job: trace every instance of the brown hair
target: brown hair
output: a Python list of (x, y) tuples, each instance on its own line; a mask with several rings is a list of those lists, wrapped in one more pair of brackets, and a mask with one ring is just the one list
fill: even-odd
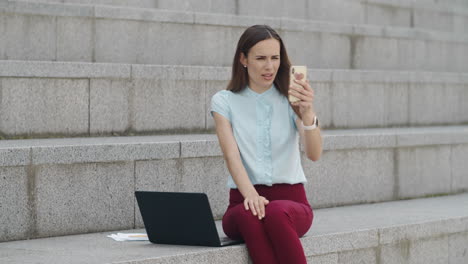
[[(274, 85), (279, 92), (287, 98), (288, 96), (289, 83), (290, 79), (289, 72), (291, 65), (284, 43), (278, 33), (268, 25), (255, 25), (246, 29), (239, 39), (233, 61), (232, 68), (232, 77), (226, 89), (235, 93), (241, 91), (246, 88), (249, 79), (247, 69), (246, 70), (240, 61), (241, 52), (247, 58), (250, 50), (254, 45), (261, 41), (272, 38), (278, 40), (280, 44), (280, 65), (274, 81)], [(297, 107), (293, 107), (293, 109), (300, 118), (300, 114)]]

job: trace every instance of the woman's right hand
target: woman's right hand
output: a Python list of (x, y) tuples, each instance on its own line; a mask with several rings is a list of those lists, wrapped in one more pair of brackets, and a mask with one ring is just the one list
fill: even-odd
[(259, 220), (260, 220), (265, 217), (265, 206), (268, 205), (269, 201), (264, 197), (257, 194), (253, 194), (255, 195), (250, 195), (244, 198), (244, 206), (246, 210), (251, 210), (251, 211), (254, 216), (258, 216)]

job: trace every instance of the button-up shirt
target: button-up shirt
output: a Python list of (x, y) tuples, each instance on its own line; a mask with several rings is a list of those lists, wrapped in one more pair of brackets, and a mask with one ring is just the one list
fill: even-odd
[[(228, 119), (233, 129), (233, 134), (239, 149), (242, 162), (253, 185), (262, 184), (270, 186), (279, 183), (286, 183), (290, 184), (303, 183), (307, 181), (304, 174), (300, 159), (299, 136), (295, 122), (297, 116), (285, 96), (281, 95), (274, 85), (260, 95), (248, 87), (237, 93), (225, 90), (219, 91), (211, 99), (211, 113), (216, 112)], [(231, 176), (227, 184), (229, 188), (237, 188)]]

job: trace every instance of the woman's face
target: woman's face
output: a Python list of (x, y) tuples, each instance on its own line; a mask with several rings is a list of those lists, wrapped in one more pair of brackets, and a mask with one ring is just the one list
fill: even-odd
[(259, 42), (252, 47), (248, 53), (247, 58), (241, 52), (241, 56), (240, 60), (242, 64), (247, 66), (247, 68), (249, 79), (249, 85), (251, 89), (262, 92), (270, 88), (274, 81), (280, 64), (280, 42), (274, 38), (270, 38)]

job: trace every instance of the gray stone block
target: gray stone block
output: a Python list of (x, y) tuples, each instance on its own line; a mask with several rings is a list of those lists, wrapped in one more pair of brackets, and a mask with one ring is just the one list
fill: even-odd
[(261, 13), (260, 15), (265, 16), (264, 14), (263, 7), (264, 1), (262, 0), (258, 1), (238, 0), (238, 13), (239, 15), (252, 16), (259, 15), (259, 14), (256, 13), (256, 11)]
[(427, 54), (426, 61), (426, 65), (421, 69), (428, 71), (444, 71), (444, 69), (447, 69), (452, 62), (451, 58), (449, 58), (449, 50), (454, 48), (454, 44), (440, 41), (428, 41), (426, 44), (426, 50)]
[(105, 230), (126, 229), (132, 228), (134, 224), (134, 167), (133, 162), (125, 162), (121, 163), (85, 164), (36, 166), (36, 200), (37, 228), (36, 232), (39, 237), (102, 231)]
[(138, 35), (142, 22), (127, 20), (95, 19), (95, 24), (95, 60), (101, 62), (110, 62), (114, 63), (118, 62), (129, 63), (136, 63), (138, 49), (134, 47), (139, 47), (141, 40)]
[[(467, 217), (460, 217), (459, 213), (455, 213), (449, 209), (450, 210), (444, 210), (443, 214), (437, 219), (431, 217), (431, 211), (427, 209), (427, 204), (422, 203), (420, 209), (414, 209), (410, 212), (400, 213), (405, 214), (408, 219), (405, 224), (399, 223), (391, 223), (379, 230), (380, 235), (379, 240), (380, 244), (395, 244), (407, 241), (415, 241), (434, 238), (435, 237), (441, 237), (448, 234), (466, 232), (467, 228)], [(452, 215), (449, 217), (446, 215)], [(451, 206), (446, 206), (447, 208)]]
[(235, 51), (237, 42), (227, 42), (231, 39), (232, 33), (230, 28), (215, 26), (195, 25), (193, 29), (191, 41), (193, 41), (193, 45), (186, 51), (188, 52), (187, 57), (192, 57), (192, 65), (215, 65), (230, 66), (232, 63), (232, 57)]
[(88, 142), (63, 144), (32, 147), (32, 164), (65, 164), (84, 163), (107, 162), (122, 161), (178, 158), (180, 155), (180, 144), (177, 140), (162, 142), (158, 140), (153, 141), (149, 138), (146, 142), (141, 139), (135, 138), (136, 142), (120, 142), (117, 137), (114, 142), (99, 142), (99, 138), (97, 138), (98, 142)]
[(398, 52), (398, 70), (417, 70), (417, 69), (421, 70), (427, 67), (426, 54), (426, 41), (422, 40), (412, 39), (406, 39), (402, 38), (397, 40)]
[(385, 149), (367, 150), (361, 149), (359, 150), (333, 151), (325, 151), (322, 155), (320, 161), (315, 163), (303, 159), (302, 163), (308, 182), (305, 187), (312, 206), (320, 208), (341, 205), (356, 203), (375, 202), (389, 200), (393, 198), (395, 185), (393, 171), (393, 151), (389, 149)]
[(159, 36), (165, 36), (157, 40), (160, 47), (164, 47), (164, 51), (159, 56), (160, 62), (152, 62), (155, 64), (181, 65), (186, 64), (191, 64), (190, 62), (193, 58), (192, 50), (184, 45), (186, 42), (180, 40), (185, 38), (189, 39), (194, 37), (193, 29), (194, 27), (193, 25), (183, 24), (171, 24), (167, 23), (159, 25), (159, 30), (158, 28)]
[(410, 248), (410, 254), (409, 263), (413, 264), (429, 264), (446, 263), (449, 258), (448, 245), (448, 236), (444, 236), (439, 238), (434, 238), (426, 240), (412, 242)]
[(63, 79), (9, 78), (1, 79), (2, 96), (3, 102), (1, 106), (1, 132), (11, 135), (50, 134), (65, 134), (69, 135), (87, 133), (88, 131), (88, 80)]
[(0, 167), (0, 189), (2, 190), (0, 193), (0, 221), (2, 224), (0, 228), (0, 241), (16, 240), (29, 238), (31, 236), (32, 220), (30, 216), (30, 207), (29, 198), (32, 194), (28, 182), (27, 168), (22, 166), (23, 167)]
[(91, 63), (49, 62), (25, 61), (0, 61), (0, 73), (2, 77), (25, 77), (29, 78), (33, 77), (56, 78), (130, 78), (131, 72), (131, 66), (123, 64)]
[(131, 83), (129, 80), (125, 80), (91, 79), (90, 84), (90, 134), (105, 134), (115, 132), (123, 132), (129, 129), (130, 125), (130, 118), (131, 98), (130, 93)]
[(378, 263), (376, 257), (376, 250), (375, 248), (371, 248), (369, 249), (359, 250), (355, 250), (344, 252), (342, 252), (338, 253), (338, 263), (341, 264), (352, 264), (373, 263)]
[[(94, 7), (90, 6), (76, 5), (63, 5), (54, 0), (38, 1), (37, 0), (31, 1), (17, 1), (9, 1), (8, 11), (13, 12), (25, 14), (44, 15), (52, 16), (56, 17), (63, 16), (69, 16), (92, 17), (94, 14)], [(48, 2), (50, 3), (43, 3)]]
[[(447, 103), (453, 103), (457, 108), (454, 110), (452, 122), (455, 123), (468, 123), (468, 104), (465, 102), (468, 102), (468, 85), (462, 84), (456, 84), (450, 85), (446, 85), (448, 91), (447, 92), (451, 94), (448, 97), (448, 99), (452, 100)], [(453, 98), (455, 94), (456, 98)]]
[(449, 235), (449, 263), (452, 264), (463, 264), (468, 262), (468, 232), (467, 232), (462, 233)]
[(93, 29), (93, 20), (88, 18), (76, 17), (57, 17), (57, 61), (72, 61), (89, 62), (93, 61), (93, 48), (94, 44)]
[(104, 5), (117, 5), (133, 7), (146, 8), (156, 8), (157, 6), (157, 1), (155, 0), (134, 0), (130, 1), (122, 0), (97, 0), (99, 1), (93, 0), (61, 0), (65, 3), (78, 4), (90, 4), (97, 5), (95, 4)]
[(5, 53), (7, 38), (5, 37), (6, 35), (6, 17), (5, 13), (1, 12), (1, 2), (0, 4), (0, 36), (3, 36), (1, 37), (0, 38), (0, 58), (1, 60), (5, 60), (6, 59), (6, 55)]
[(205, 99), (206, 125), (206, 129), (213, 130), (215, 129), (214, 122), (213, 118), (210, 111), (211, 109), (211, 99), (213, 95), (217, 92), (221, 90), (225, 90), (228, 84), (228, 82), (224, 81), (208, 81), (210, 82), (206, 82), (206, 95)]
[[(195, 24), (202, 25), (224, 26), (228, 26), (232, 28), (237, 27), (243, 31), (248, 27), (257, 24), (266, 24), (270, 25), (273, 29), (279, 29), (281, 25), (281, 20), (269, 17), (255, 16), (242, 16), (223, 14), (194, 13)], [(235, 42), (236, 45), (238, 38)]]
[[(167, 51), (166, 50), (166, 42), (165, 44), (166, 37), (161, 37), (164, 36), (161, 30), (165, 27), (162, 24), (154, 22), (142, 22), (138, 24), (138, 32), (134, 33), (136, 38), (138, 39), (137, 43), (131, 44), (136, 46), (134, 46), (136, 59), (136, 63), (141, 64), (162, 64), (164, 55)], [(178, 56), (175, 53), (174, 56)]]
[(0, 144), (0, 166), (22, 166), (30, 164), (30, 148), (16, 146), (18, 147), (13, 147), (1, 146)]
[[(138, 65), (134, 64), (136, 65), (131, 65), (132, 69), (132, 79), (152, 79), (185, 80), (185, 67), (181, 66), (165, 65)], [(193, 79), (197, 80), (198, 78)]]
[(466, 128), (463, 126), (458, 127), (456, 126), (449, 126), (445, 127), (441, 126), (442, 127), (420, 128), (400, 128), (396, 134), (397, 138), (397, 146), (401, 147), (420, 146), (442, 145), (459, 144), (463, 144), (467, 142)]
[[(356, 24), (360, 24), (365, 23), (365, 10), (363, 5), (358, 1), (326, 0), (320, 0), (316, 1), (309, 1), (306, 3), (307, 7), (308, 17), (306, 18), (313, 20), (324, 20), (345, 23)], [(340, 12), (340, 10), (346, 10), (346, 12)]]
[[(181, 173), (181, 161), (178, 159), (172, 159), (168, 160), (137, 161), (135, 164), (135, 191), (162, 191), (171, 192), (180, 191)], [(142, 227), (144, 226), (139, 208), (135, 199), (135, 227)]]
[[(334, 68), (349, 68), (351, 64), (352, 59), (351, 55), (351, 42), (349, 36), (338, 34), (323, 34), (322, 45), (319, 53), (321, 54), (322, 60), (321, 59), (322, 64), (317, 68), (323, 68), (327, 69)], [(310, 64), (314, 65), (313, 61), (308, 61), (309, 66)]]
[[(308, 69), (308, 78), (311, 82), (320, 83), (328, 83), (333, 81), (332, 77), (334, 71), (329, 70), (323, 69), (316, 70), (314, 69)], [(340, 70), (335, 70), (335, 71), (339, 71)]]
[(408, 110), (410, 103), (408, 94), (409, 90), (408, 84), (404, 83), (388, 83), (384, 85), (384, 121), (383, 126), (387, 127), (394, 125), (402, 125), (409, 124)]
[[(236, 14), (237, 10), (237, 4), (235, 1), (227, 0), (214, 0), (216, 1), (211, 1), (211, 7), (210, 11), (213, 13), (221, 13), (232, 14)], [(173, 2), (170, 0), (169, 0), (169, 1)]]
[(194, 17), (193, 13), (181, 12), (165, 10), (147, 9), (140, 9), (120, 7), (102, 6), (95, 6), (95, 18), (113, 19), (121, 21), (127, 20), (144, 21), (168, 22), (171, 23), (194, 23)]
[(211, 6), (212, 2), (216, 2), (217, 1), (203, 0), (194, 0), (190, 1), (184, 0), (158, 0), (158, 8), (162, 9), (173, 10), (187, 11), (196, 12), (208, 12), (212, 11)]
[(283, 17), (287, 17), (297, 19), (307, 19), (308, 15), (308, 12), (307, 7), (308, 1), (304, 0), (285, 1), (281, 0), (280, 1), (281, 6), (270, 5), (270, 1), (266, 1), (267, 6), (273, 10), (271, 11), (281, 11), (280, 16)]
[(385, 5), (381, 5), (370, 3), (365, 4), (366, 16), (366, 24), (370, 24), (386, 26), (411, 27), (411, 9), (407, 9), (396, 6)]
[(465, 145), (460, 145), (452, 146), (451, 153), (451, 167), (452, 171), (451, 188), (452, 192), (464, 191), (468, 191), (468, 165), (467, 161), (468, 153), (468, 144), (463, 144)]
[(323, 139), (323, 150), (349, 150), (364, 149), (387, 148), (391, 148), (396, 146), (396, 138), (394, 135), (394, 131), (386, 129), (376, 129), (370, 130), (366, 129), (358, 130), (348, 130), (327, 130), (322, 132), (325, 137)]
[(404, 198), (415, 197), (433, 194), (449, 193), (451, 190), (451, 184), (450, 151), (450, 147), (446, 146), (433, 146), (435, 147), (416, 148), (398, 149), (396, 162), (398, 178), (398, 198)]
[[(362, 83), (333, 83), (332, 87), (333, 100), (332, 109), (333, 116), (332, 118), (334, 127), (342, 128), (346, 127), (351, 128), (371, 126), (383, 126), (385, 118), (385, 88), (383, 85), (375, 84), (369, 84), (360, 82)], [(366, 102), (365, 107), (368, 109), (372, 109), (372, 111), (363, 109), (363, 105), (362, 102)]]
[[(329, 34), (318, 32), (308, 32), (282, 31), (282, 37), (288, 50), (288, 54), (293, 65), (306, 65), (311, 68), (348, 68), (350, 64), (350, 41), (348, 37), (344, 35)], [(319, 50), (322, 52), (315, 52)]]
[[(221, 86), (222, 87), (227, 87), (227, 83), (228, 79), (229, 81), (231, 77), (231, 67), (216, 67), (204, 66), (199, 68), (199, 76), (200, 80), (215, 81), (225, 81), (226, 83), (226, 84)], [(233, 34), (230, 34), (231, 38)]]
[(410, 124), (421, 125), (427, 125), (432, 123), (439, 124), (445, 124), (453, 122), (455, 118), (458, 120), (457, 113), (462, 106), (458, 104), (464, 104), (467, 102), (460, 102), (460, 98), (458, 93), (460, 90), (453, 86), (434, 83), (426, 83), (422, 84), (418, 83), (414, 83), (409, 85), (409, 102), (411, 102), (409, 106), (409, 120)]
[(289, 58), (290, 58), (292, 65), (306, 65), (311, 68), (318, 68), (321, 63), (322, 65), (322, 57), (320, 52), (315, 52), (322, 49), (322, 35), (318, 33), (310, 33), (287, 31), (282, 31), (282, 38), (287, 49)]
[(338, 264), (338, 254), (334, 253), (332, 254), (323, 255), (317, 256), (308, 256), (307, 259), (307, 263), (322, 264)]
[(132, 120), (135, 131), (172, 130), (201, 130), (205, 128), (205, 82), (201, 81), (152, 80), (148, 80), (138, 79), (134, 81), (133, 118)]
[[(332, 91), (331, 86), (332, 86), (330, 82), (312, 82), (312, 80), (310, 84), (314, 92), (314, 106), (316, 113), (319, 118), (321, 127), (328, 127), (332, 126)], [(310, 76), (309, 79), (314, 77)]]
[(222, 157), (214, 157), (212, 158), (182, 159), (182, 179), (180, 183), (180, 190), (184, 192), (202, 192), (207, 194), (210, 202), (211, 209), (215, 219), (221, 219), (228, 205), (229, 195), (229, 188), (226, 186), (229, 174), (228, 170)]
[[(360, 231), (338, 232), (327, 232), (320, 235), (314, 235), (314, 239), (303, 238), (302, 242), (306, 256), (313, 255), (321, 255), (345, 251), (364, 249), (378, 246), (378, 232), (375, 230), (358, 230)], [(309, 231), (308, 236), (313, 235), (313, 231)], [(314, 230), (314, 225), (319, 226), (315, 224), (315, 219), (311, 230)]]
[(5, 31), (6, 42), (5, 45), (5, 55), (7, 59), (14, 60), (56, 60), (56, 22), (54, 17), (48, 16), (25, 15), (17, 14), (6, 14), (5, 17), (6, 22)]
[(468, 23), (468, 17), (465, 15), (455, 15), (454, 20), (454, 27), (453, 31), (456, 32), (463, 33), (461, 34), (466, 34), (468, 33), (468, 29), (466, 26)]
[(137, 79), (153, 79), (176, 80), (199, 80), (206, 81), (221, 80), (226, 81), (230, 76), (229, 72), (230, 68), (225, 67), (195, 66), (185, 66), (163, 65), (132, 65), (132, 78)]
[(409, 257), (410, 245), (409, 241), (401, 241), (400, 243), (394, 244), (382, 245), (380, 251), (379, 262), (376, 263), (385, 264), (397, 264), (408, 263)]
[(454, 14), (452, 13), (442, 12), (433, 10), (423, 9), (413, 9), (413, 15), (414, 27), (443, 31), (452, 32), (454, 28)]
[(459, 50), (460, 50), (458, 59), (456, 61), (459, 68), (456, 68), (464, 72), (468, 71), (468, 65), (465, 63), (468, 58), (468, 47), (467, 47), (464, 45), (457, 45)]
[(392, 38), (369, 37), (366, 36), (357, 38), (355, 45), (355, 52), (352, 56), (353, 66), (352, 68), (365, 69), (374, 69), (378, 64), (378, 68), (384, 70), (396, 69), (398, 64), (398, 38)]
[(215, 157), (224, 156), (219, 145), (217, 137), (214, 135), (203, 135), (201, 135), (207, 139), (194, 139), (183, 141), (185, 140), (181, 140), (181, 158), (200, 157), (211, 157), (211, 156)]

